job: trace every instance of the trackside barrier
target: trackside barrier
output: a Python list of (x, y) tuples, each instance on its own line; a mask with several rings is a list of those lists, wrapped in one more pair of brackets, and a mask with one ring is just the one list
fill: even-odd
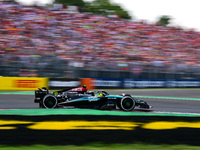
[(52, 90), (57, 89), (69, 89), (74, 88), (80, 86), (81, 82), (80, 83), (80, 79), (76, 78), (49, 78), (49, 80), (48, 85), (49, 89), (54, 89)]
[(93, 87), (97, 88), (98, 89), (106, 88), (107, 89), (119, 89), (140, 88), (199, 88), (200, 86), (200, 80), (185, 79), (181, 80), (161, 80), (157, 80), (151, 79), (153, 80), (147, 79), (124, 79), (104, 78), (98, 78), (93, 80)]
[(95, 89), (95, 87), (93, 83), (94, 83), (94, 79), (88, 78), (82, 78), (80, 79), (81, 83), (81, 87), (83, 85), (87, 85), (87, 88), (90, 90)]
[(0, 90), (35, 90), (39, 87), (48, 87), (48, 78), (43, 78), (27, 77), (0, 77)]
[(82, 79), (76, 78), (44, 78), (26, 77), (0, 77), (0, 90), (37, 90), (38, 87), (46, 87), (49, 89), (69, 89), (77, 87), (84, 85), (87, 85), (87, 88), (91, 90), (94, 89), (93, 84), (93, 79), (89, 78), (80, 78)]
[(88, 88), (89, 90), (96, 89), (119, 89), (140, 88), (199, 88), (200, 86), (200, 80), (184, 79), (186, 80), (166, 80), (134, 79), (128, 79), (118, 78), (120, 79), (112, 78), (60, 78), (47, 78), (25, 77), (0, 77), (0, 90), (35, 90), (39, 87), (46, 87), (50, 89), (68, 89), (81, 86), (85, 84)]
[(58, 89), (69, 89), (82, 86), (83, 85), (87, 85), (87, 88), (90, 90), (94, 89), (93, 84), (93, 80), (95, 79), (87, 78), (79, 78), (81, 79), (77, 78), (49, 78), (49, 82), (48, 83), (49, 89), (53, 89), (51, 90)]

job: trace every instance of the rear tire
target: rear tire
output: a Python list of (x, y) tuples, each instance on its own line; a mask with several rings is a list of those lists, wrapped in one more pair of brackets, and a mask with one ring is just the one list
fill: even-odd
[(56, 108), (58, 103), (58, 101), (56, 97), (57, 96), (55, 96), (51, 94), (47, 94), (43, 99), (43, 104), (44, 108), (51, 109)]
[(135, 107), (135, 100), (130, 96), (125, 96), (121, 99), (120, 106), (119, 108), (125, 111), (130, 111), (134, 109)]

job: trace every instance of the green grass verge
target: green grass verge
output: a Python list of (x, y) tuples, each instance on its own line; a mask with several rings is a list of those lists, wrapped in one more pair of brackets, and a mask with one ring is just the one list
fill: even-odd
[(0, 149), (3, 150), (19, 150), (23, 149), (30, 150), (67, 150), (199, 150), (200, 148), (200, 146), (179, 145), (161, 145), (143, 144), (109, 144), (111, 145), (100, 144), (96, 143), (98, 144), (94, 144), (83, 146), (76, 146), (72, 145), (66, 146), (48, 146), (42, 145), (24, 146), (0, 146)]

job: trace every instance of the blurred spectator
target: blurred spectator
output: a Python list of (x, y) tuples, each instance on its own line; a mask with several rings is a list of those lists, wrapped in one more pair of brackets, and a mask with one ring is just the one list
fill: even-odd
[[(73, 13), (62, 11), (54, 11), (48, 8), (42, 7), (29, 7), (14, 3), (0, 2), (0, 23), (0, 55), (1, 59), (0, 62), (1, 66), (15, 66), (21, 69), (33, 70), (30, 76), (37, 76), (45, 68), (53, 68), (58, 70), (60, 65), (71, 67), (77, 67), (81, 68), (85, 67), (90, 68), (121, 70), (133, 70), (134, 73), (141, 73), (143, 70), (152, 68), (160, 70), (177, 70), (182, 71), (193, 68), (199, 68), (200, 60), (200, 33), (192, 31), (185, 31), (177, 28), (157, 26), (152, 24), (148, 24), (143, 22), (134, 22), (90, 14), (84, 13)], [(19, 76), (29, 76), (29, 74), (22, 73), (19, 69)], [(67, 70), (62, 73), (66, 74)]]

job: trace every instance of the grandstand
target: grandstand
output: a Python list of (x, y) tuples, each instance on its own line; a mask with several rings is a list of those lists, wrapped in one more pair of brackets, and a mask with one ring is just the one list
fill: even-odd
[(128, 78), (199, 78), (200, 50), (200, 32), (188, 31), (178, 28), (158, 26), (153, 24), (148, 24), (144, 22), (135, 22), (85, 13), (72, 13), (64, 11), (56, 11), (49, 8), (43, 7), (25, 6), (20, 4), (0, 1), (0, 60), (1, 76), (33, 76), (66, 77), (70, 76), (79, 77), (105, 77)]

